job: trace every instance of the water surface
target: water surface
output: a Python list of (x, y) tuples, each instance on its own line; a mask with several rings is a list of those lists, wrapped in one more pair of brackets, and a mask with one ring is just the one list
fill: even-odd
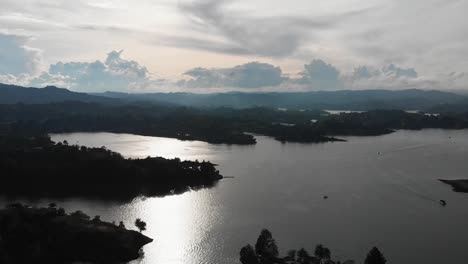
[[(208, 160), (217, 163), (222, 174), (236, 178), (222, 180), (214, 188), (189, 192), (179, 195), (154, 198), (136, 199), (126, 204), (121, 204), (81, 199), (67, 199), (58, 203), (69, 211), (82, 210), (93, 216), (99, 214), (104, 221), (124, 221), (127, 226), (132, 226), (135, 218), (141, 218), (148, 223), (146, 234), (156, 241), (144, 247), (145, 257), (133, 263), (151, 264), (158, 263), (216, 263), (220, 264), (239, 263), (239, 249), (247, 243), (254, 243), (261, 229), (265, 227), (271, 230), (284, 254), (287, 249), (304, 247), (312, 252), (316, 244), (322, 243), (331, 249), (333, 258), (339, 260), (354, 259), (360, 262), (371, 247), (378, 246), (384, 253), (390, 263), (410, 264), (463, 263), (468, 259), (468, 230), (465, 226), (468, 221), (468, 194), (456, 193), (436, 179), (468, 178), (468, 130), (423, 130), (419, 131), (402, 131), (379, 137), (346, 137), (350, 141), (315, 144), (284, 144), (267, 137), (257, 137), (258, 144), (253, 146), (214, 145), (201, 142), (108, 133), (81, 133), (52, 135), (53, 140), (89, 146), (105, 146), (128, 157), (162, 156), (169, 158)], [(444, 208), (437, 202), (444, 198), (449, 204)], [(45, 199), (35, 204), (46, 204), (49, 200)], [(325, 194), (329, 199), (322, 199)]]

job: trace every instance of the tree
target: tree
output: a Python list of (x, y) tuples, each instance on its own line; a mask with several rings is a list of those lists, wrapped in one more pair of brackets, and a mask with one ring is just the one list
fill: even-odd
[(63, 208), (59, 208), (57, 211), (57, 215), (62, 216), (66, 215), (65, 214), (65, 209)]
[(119, 225), (118, 227), (121, 228), (125, 228), (125, 226), (122, 220), (121, 222), (120, 220)]
[(381, 253), (377, 247), (373, 247), (367, 255), (366, 259), (365, 260), (365, 264), (385, 264), (386, 262), (386, 260), (382, 253)]
[(310, 256), (308, 252), (303, 248), (301, 248), (297, 253), (297, 261), (300, 263), (307, 263), (311, 257)]
[(324, 248), (323, 254), (323, 258), (329, 260), (331, 259), (331, 252), (328, 248)]
[(275, 241), (272, 236), (271, 232), (267, 229), (263, 229), (261, 232), (260, 236), (258, 238), (255, 247), (256, 254), (262, 257), (268, 258), (269, 257), (277, 257), (278, 255), (278, 248)]
[(139, 230), (141, 232), (146, 230), (146, 222), (143, 221), (139, 218), (138, 217), (135, 221), (135, 225)]
[(249, 243), (248, 245), (242, 248), (240, 252), (240, 260), (242, 264), (257, 264), (259, 263), (258, 258), (253, 248)]
[(71, 213), (70, 216), (78, 218), (84, 220), (89, 220), (90, 218), (89, 216), (82, 212), (83, 211), (78, 210), (78, 211)]
[(92, 221), (95, 223), (97, 223), (101, 222), (100, 217), (99, 215), (96, 215), (93, 219)]
[(331, 253), (329, 249), (325, 247), (321, 244), (320, 244), (316, 246), (314, 254), (317, 258), (322, 259), (330, 259), (331, 257)]
[(297, 253), (296, 250), (289, 250), (287, 253), (287, 257), (286, 255), (285, 260), (292, 261), (296, 261), (296, 257)]

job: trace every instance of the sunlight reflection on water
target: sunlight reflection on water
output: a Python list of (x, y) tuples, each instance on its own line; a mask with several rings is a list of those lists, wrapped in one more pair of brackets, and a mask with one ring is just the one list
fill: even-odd
[[(134, 262), (144, 264), (167, 263), (188, 264), (211, 263), (224, 264), (239, 263), (239, 249), (247, 243), (254, 243), (261, 228), (267, 227), (272, 231), (282, 250), (304, 247), (312, 251), (318, 242), (329, 246), (334, 257), (343, 260), (351, 258), (361, 263), (369, 248), (376, 245), (383, 249), (386, 257), (393, 263), (407, 264), (418, 263), (434, 264), (443, 263), (462, 263), (467, 259), (468, 229), (463, 228), (468, 218), (468, 195), (452, 192), (450, 187), (438, 182), (439, 178), (467, 178), (468, 130), (423, 130), (419, 131), (402, 131), (379, 137), (348, 137), (348, 142), (317, 144), (283, 144), (268, 137), (257, 137), (258, 144), (254, 146), (213, 145), (202, 142), (106, 133), (52, 135), (53, 140), (99, 147), (103, 145), (128, 157), (160, 156), (170, 158), (209, 160), (219, 164), (220, 173), (236, 178), (223, 180), (214, 188), (188, 192), (180, 195), (143, 199), (139, 198), (125, 204), (70, 199), (57, 202), (69, 211), (82, 210), (92, 215), (101, 215), (102, 220), (124, 220), (126, 226), (133, 228), (133, 223), (138, 216), (148, 223), (146, 234), (156, 240), (144, 248), (145, 258)], [(438, 199), (448, 200), (448, 206), (441, 208)], [(324, 195), (330, 196), (326, 201)]]

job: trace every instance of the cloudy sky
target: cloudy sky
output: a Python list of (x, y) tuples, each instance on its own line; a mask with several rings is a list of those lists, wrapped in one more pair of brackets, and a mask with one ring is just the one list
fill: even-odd
[(123, 91), (127, 92), (182, 91), (204, 92), (236, 90), (247, 91), (278, 91), (356, 89), (397, 89), (412, 88), (435, 89), (468, 89), (468, 21), (465, 14), (468, 9), (468, 0), (330, 0), (324, 1), (302, 0), (114, 0), (0, 0), (0, 82), (31, 86), (56, 85), (78, 91)]

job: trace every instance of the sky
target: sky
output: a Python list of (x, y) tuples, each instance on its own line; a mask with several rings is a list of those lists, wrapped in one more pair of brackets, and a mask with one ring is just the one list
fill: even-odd
[(117, 0), (0, 0), (0, 82), (28, 86), (41, 87), (53, 85), (83, 92), (119, 91), (124, 92), (153, 92), (294, 91), (357, 89), (468, 89), (468, 20), (465, 15), (468, 5), (468, 0), (329, 0), (325, 1), (311, 0)]

